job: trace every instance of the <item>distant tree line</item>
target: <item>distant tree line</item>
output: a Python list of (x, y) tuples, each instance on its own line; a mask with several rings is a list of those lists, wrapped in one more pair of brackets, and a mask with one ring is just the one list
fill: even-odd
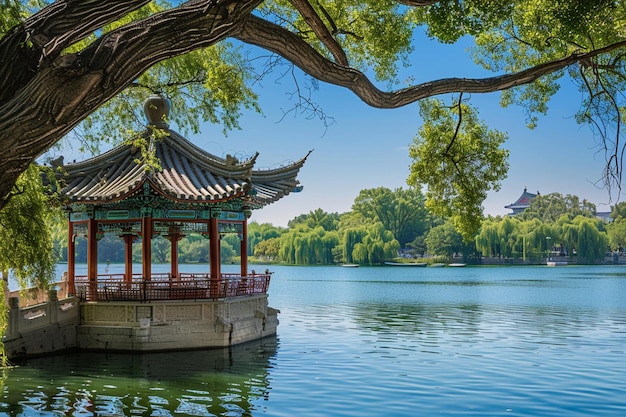
[[(613, 207), (610, 222), (597, 218), (595, 205), (572, 195), (563, 196), (557, 193), (537, 196), (526, 211), (516, 216), (489, 216), (483, 219), (481, 227), (472, 241), (464, 240), (453, 221), (433, 215), (425, 206), (425, 197), (421, 191), (413, 188), (392, 190), (384, 187), (362, 190), (356, 198), (350, 211), (342, 214), (325, 212), (320, 208), (293, 218), (286, 228), (252, 222), (248, 226), (247, 254), (254, 261), (302, 265), (326, 265), (340, 263), (355, 263), (374, 266), (399, 257), (423, 258), (447, 260), (460, 255), (466, 260), (490, 257), (518, 260), (540, 260), (549, 255), (576, 257), (577, 263), (592, 264), (602, 262), (607, 251), (622, 252), (626, 246), (626, 202)], [(199, 235), (192, 234), (179, 241), (179, 263), (208, 262), (210, 242)], [(107, 235), (99, 241), (98, 252), (100, 261), (123, 262), (124, 250), (122, 241), (114, 235)], [(238, 262), (241, 255), (239, 237), (235, 234), (225, 234), (221, 241), (221, 257), (223, 263)], [(166, 263), (170, 261), (170, 243), (162, 237), (156, 237), (152, 244), (153, 263)], [(59, 257), (63, 259), (66, 253), (65, 223), (60, 223), (55, 243)], [(78, 238), (76, 252), (77, 262), (86, 262), (86, 241)], [(139, 262), (141, 258), (141, 245), (136, 243), (133, 248), (133, 258)]]

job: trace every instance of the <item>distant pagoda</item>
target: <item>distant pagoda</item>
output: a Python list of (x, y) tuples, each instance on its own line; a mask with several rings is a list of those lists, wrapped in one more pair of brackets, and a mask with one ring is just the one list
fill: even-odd
[(528, 192), (526, 186), (518, 199), (513, 203), (505, 206), (505, 208), (513, 210), (512, 216), (520, 214), (529, 208), (532, 200), (539, 195), (538, 191), (536, 195)]

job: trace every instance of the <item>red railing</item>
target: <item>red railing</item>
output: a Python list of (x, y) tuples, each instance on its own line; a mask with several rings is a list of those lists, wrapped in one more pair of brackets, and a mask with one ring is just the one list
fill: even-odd
[(215, 299), (257, 294), (266, 294), (269, 287), (271, 273), (244, 276), (232, 274), (223, 274), (220, 280), (211, 280), (208, 273), (180, 273), (178, 279), (171, 278), (169, 274), (154, 274), (151, 280), (144, 280), (139, 276), (133, 276), (133, 280), (129, 282), (124, 280), (123, 274), (111, 274), (99, 275), (97, 281), (88, 281), (86, 276), (76, 276), (75, 281), (76, 296), (83, 301), (138, 301), (143, 302), (169, 300), (190, 300)]

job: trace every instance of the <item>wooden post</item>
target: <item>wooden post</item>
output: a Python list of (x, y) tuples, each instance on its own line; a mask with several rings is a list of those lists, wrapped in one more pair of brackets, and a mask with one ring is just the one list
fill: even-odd
[(243, 277), (247, 276), (248, 261), (247, 250), (247, 242), (248, 238), (247, 234), (247, 218), (242, 223), (242, 234), (240, 243), (240, 247), (241, 261), (240, 260), (241, 276)]
[(220, 254), (220, 239), (218, 227), (218, 218), (211, 218), (209, 221), (210, 249), (209, 253), (210, 257), (210, 276), (211, 298), (218, 298), (219, 294), (218, 288), (221, 281)]
[(91, 300), (97, 300), (97, 288), (98, 268), (97, 243), (98, 245), (97, 234), (97, 223), (95, 219), (91, 218), (88, 221), (87, 254), (87, 275), (89, 283), (89, 296)]
[(144, 280), (149, 281), (151, 280), (151, 242), (153, 231), (153, 225), (151, 217), (143, 217), (142, 220), (142, 273)]
[(68, 221), (68, 244), (67, 259), (68, 263), (67, 280), (67, 295), (72, 296), (76, 294), (75, 287), (75, 247), (74, 224), (70, 221)]
[(181, 233), (177, 227), (170, 227), (168, 231), (168, 236), (164, 236), (170, 241), (171, 245), (171, 257), (170, 255), (171, 263), (171, 278), (174, 280), (179, 281), (178, 258), (178, 242), (182, 237)]
[(132, 244), (135, 239), (135, 236), (131, 234), (125, 234), (121, 236), (124, 240), (125, 248), (125, 255), (124, 259), (125, 265), (125, 271), (124, 280), (129, 286), (132, 282), (133, 267), (132, 262), (133, 262), (132, 255)]

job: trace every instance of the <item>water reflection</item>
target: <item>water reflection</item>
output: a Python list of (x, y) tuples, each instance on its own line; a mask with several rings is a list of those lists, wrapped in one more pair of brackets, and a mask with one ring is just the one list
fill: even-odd
[[(337, 315), (348, 315), (365, 332), (404, 334), (412, 335), (427, 334), (445, 334), (450, 335), (459, 334), (464, 337), (478, 332), (484, 337), (487, 328), (498, 331), (522, 335), (522, 337), (547, 337), (554, 339), (569, 337), (581, 337), (590, 332), (607, 326), (607, 320), (623, 326), (626, 319), (623, 311), (606, 311), (587, 308), (569, 308), (549, 306), (526, 306), (469, 304), (452, 305), (448, 304), (372, 303), (361, 303), (347, 306), (336, 306), (350, 311), (336, 312)], [(334, 307), (324, 306), (327, 312)]]
[(118, 416), (135, 415), (168, 416), (178, 415), (203, 416), (227, 415), (232, 416), (249, 416), (252, 412), (254, 402), (267, 397), (270, 389), (268, 374), (271, 359), (276, 353), (278, 341), (273, 337), (227, 349), (163, 353), (130, 354), (81, 352), (44, 358), (32, 359), (7, 372), (0, 412), (1, 416), (60, 416), (64, 415), (81, 416)]

